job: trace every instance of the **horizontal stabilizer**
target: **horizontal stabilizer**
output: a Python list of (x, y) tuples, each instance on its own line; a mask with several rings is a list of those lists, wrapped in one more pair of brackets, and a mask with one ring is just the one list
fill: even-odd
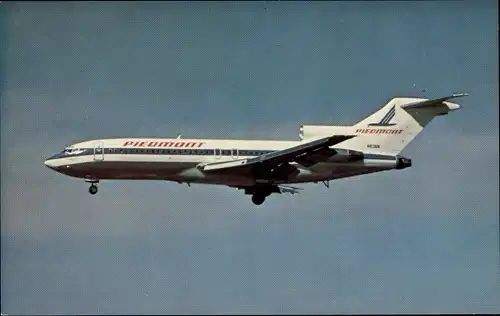
[(457, 104), (446, 102), (445, 101), (456, 98), (465, 96), (469, 96), (468, 95), (467, 93), (461, 93), (459, 94), (453, 94), (453, 95), (437, 99), (427, 100), (406, 104), (401, 105), (401, 108), (404, 108), (405, 110), (412, 109), (417, 109), (430, 108), (438, 106), (443, 105), (443, 104), (447, 106), (449, 110), (454, 111), (452, 110), (456, 110), (461, 107)]

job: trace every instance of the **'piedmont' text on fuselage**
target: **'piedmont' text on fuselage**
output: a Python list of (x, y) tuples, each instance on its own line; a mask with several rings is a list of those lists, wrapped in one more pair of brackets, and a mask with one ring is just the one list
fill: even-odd
[(170, 141), (125, 141), (122, 146), (125, 147), (162, 147), (189, 148), (197, 148), (201, 147), (204, 143), (205, 142), (186, 142), (178, 141), (180, 142)]

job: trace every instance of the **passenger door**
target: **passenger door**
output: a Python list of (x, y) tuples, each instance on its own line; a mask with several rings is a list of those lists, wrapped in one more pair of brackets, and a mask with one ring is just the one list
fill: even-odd
[(238, 160), (239, 156), (238, 149), (232, 149), (231, 152), (231, 156), (233, 160)]
[(103, 161), (104, 159), (104, 146), (103, 141), (96, 141), (94, 144), (94, 160), (97, 161)]
[(217, 147), (214, 151), (214, 156), (216, 160), (220, 160), (222, 156), (222, 150), (218, 148)]

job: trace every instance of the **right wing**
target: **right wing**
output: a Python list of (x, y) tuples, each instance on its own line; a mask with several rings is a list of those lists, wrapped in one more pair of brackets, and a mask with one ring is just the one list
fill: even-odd
[(328, 147), (341, 143), (356, 136), (352, 135), (335, 135), (315, 140), (282, 150), (247, 159), (243, 159), (226, 162), (211, 163), (199, 166), (200, 169), (206, 172), (221, 172), (221, 171), (238, 173), (244, 170), (249, 170), (256, 168), (265, 173), (281, 166), (286, 169), (287, 167), (292, 168), (288, 163), (293, 162), (314, 164), (320, 161), (323, 161), (334, 154), (336, 152)]

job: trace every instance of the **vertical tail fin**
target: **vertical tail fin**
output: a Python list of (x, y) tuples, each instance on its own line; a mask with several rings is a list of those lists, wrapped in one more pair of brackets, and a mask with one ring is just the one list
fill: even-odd
[(402, 97), (393, 98), (384, 106), (379, 110), (353, 126), (355, 133), (360, 136), (342, 143), (349, 149), (364, 151), (381, 152), (391, 154), (399, 154), (424, 128), (434, 117), (447, 114), (461, 107), (457, 104), (445, 101), (468, 95), (464, 93), (431, 100), (418, 98)]

